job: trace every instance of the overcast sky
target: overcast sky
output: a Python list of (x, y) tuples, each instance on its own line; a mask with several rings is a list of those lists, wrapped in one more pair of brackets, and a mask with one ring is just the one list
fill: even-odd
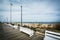
[[(22, 11), (23, 9), (23, 22), (60, 22), (60, 0), (22, 0), (22, 4), (23, 8)], [(0, 0), (0, 21), (8, 21), (6, 20), (10, 21), (10, 3), (14, 4), (12, 6), (12, 21), (15, 22), (20, 22), (21, 20), (20, 16), (21, 12), (21, 6), (20, 8), (21, 4), (21, 1), (19, 0)]]

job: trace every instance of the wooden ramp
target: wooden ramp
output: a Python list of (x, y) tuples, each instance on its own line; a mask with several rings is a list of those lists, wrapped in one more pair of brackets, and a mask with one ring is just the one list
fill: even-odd
[(28, 35), (24, 33), (17, 30), (18, 29), (12, 29), (14, 28), (7, 26), (9, 25), (5, 25), (0, 23), (0, 40), (43, 40), (43, 38), (39, 35), (34, 35), (31, 37)]

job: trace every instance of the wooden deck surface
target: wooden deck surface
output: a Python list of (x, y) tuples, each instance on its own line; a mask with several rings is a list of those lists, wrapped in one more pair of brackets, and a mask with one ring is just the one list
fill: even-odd
[(12, 29), (14, 28), (7, 26), (9, 25), (1, 24), (0, 22), (0, 40), (43, 40), (43, 37), (40, 35), (34, 35), (31, 37), (24, 33), (17, 30), (18, 29)]

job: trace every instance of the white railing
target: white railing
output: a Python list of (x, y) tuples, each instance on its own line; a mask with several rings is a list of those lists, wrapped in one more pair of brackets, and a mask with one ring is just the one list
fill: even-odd
[(13, 25), (5, 23), (4, 24), (12, 27)]
[[(49, 39), (54, 38), (55, 39), (60, 40), (60, 33), (58, 33), (46, 30), (45, 33), (45, 39), (48, 38)], [(51, 38), (46, 37), (49, 36)], [(54, 39), (52, 39), (52, 40), (53, 40)]]
[(6, 24), (7, 25), (13, 28), (18, 29), (18, 26), (16, 25)]
[[(24, 27), (20, 27), (20, 31), (21, 31), (27, 34), (31, 37), (33, 34), (34, 36), (34, 31), (28, 28)], [(16, 25), (12, 26), (11, 24), (7, 24), (13, 28), (18, 29), (18, 26)]]
[(20, 31), (21, 31), (29, 35), (30, 35), (30, 38), (33, 34), (34, 36), (34, 31), (28, 28), (22, 27), (20, 27)]
[(6, 24), (12, 27), (14, 25), (8, 24)]

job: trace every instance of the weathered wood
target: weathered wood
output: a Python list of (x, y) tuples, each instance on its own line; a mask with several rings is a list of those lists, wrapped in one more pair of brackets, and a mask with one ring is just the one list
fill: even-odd
[[(1, 28), (0, 33), (0, 40), (43, 40), (43, 38), (39, 35), (34, 35), (31, 37), (30, 37), (26, 34), (17, 30), (18, 29), (12, 29), (14, 28), (7, 26), (9, 25), (1, 24), (0, 25), (0, 30)], [(4, 26), (1, 26), (2, 25)]]

